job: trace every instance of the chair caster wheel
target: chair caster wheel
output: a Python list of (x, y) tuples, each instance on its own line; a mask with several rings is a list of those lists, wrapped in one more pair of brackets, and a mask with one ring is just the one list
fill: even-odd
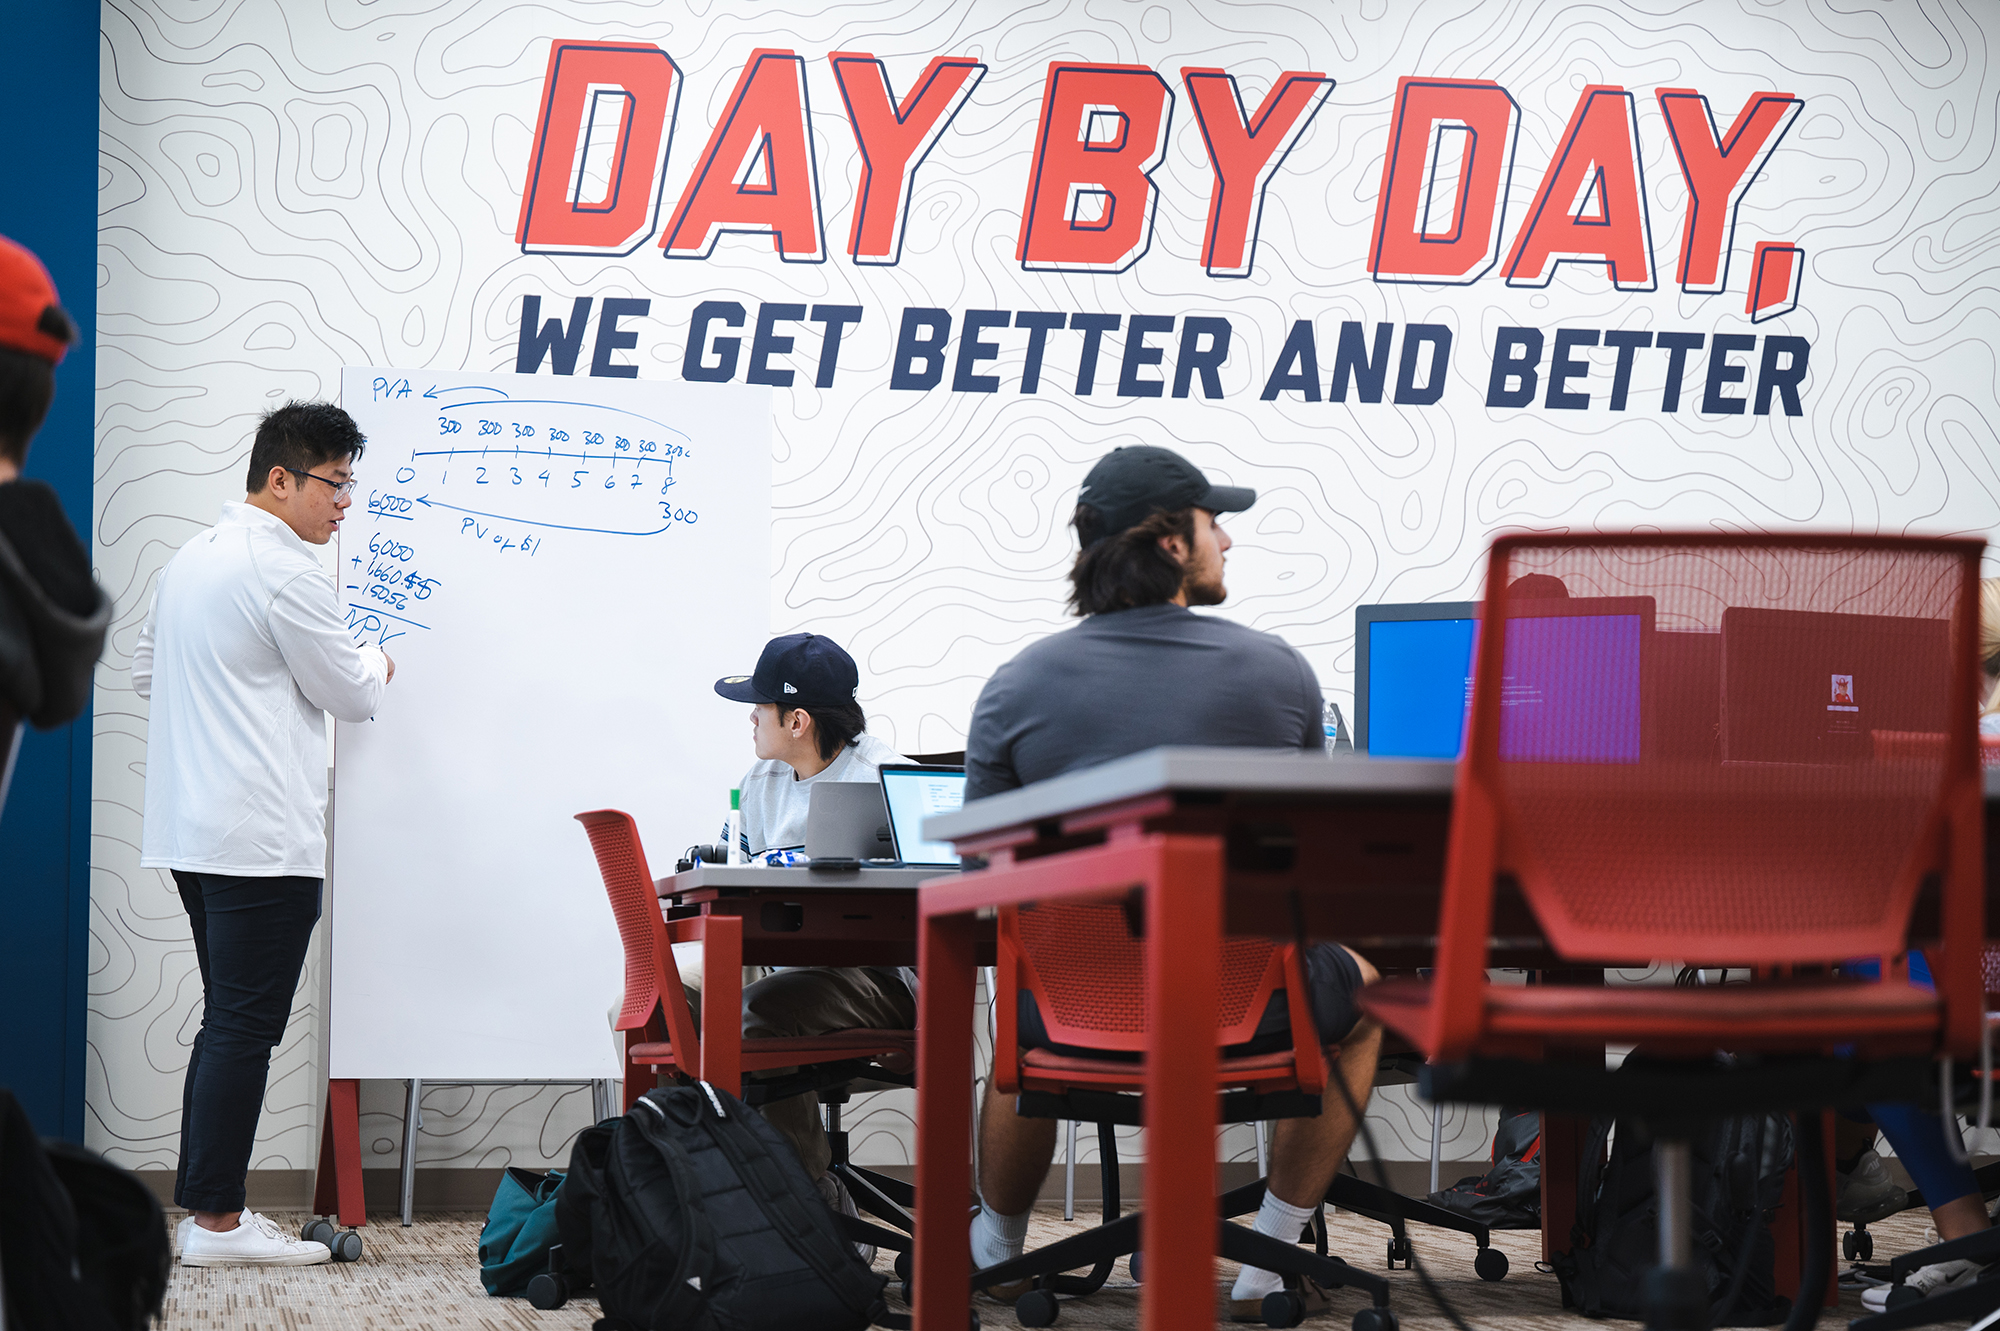
[(336, 1232), (335, 1227), (330, 1221), (322, 1217), (315, 1217), (305, 1222), (300, 1231), (301, 1240), (307, 1242), (318, 1242), (331, 1247), (333, 1238)]
[(1032, 1289), (1021, 1295), (1014, 1304), (1016, 1319), (1021, 1327), (1047, 1327), (1056, 1324), (1060, 1313), (1059, 1301), (1053, 1292), (1043, 1289)]
[(1368, 1307), (1357, 1312), (1352, 1319), (1352, 1331), (1398, 1331), (1399, 1321), (1395, 1313), (1386, 1307)]
[(1128, 1268), (1131, 1279), (1136, 1283), (1144, 1284), (1142, 1254), (1134, 1251), (1127, 1259)]
[(1508, 1272), (1510, 1263), (1506, 1254), (1496, 1248), (1486, 1247), (1478, 1250), (1475, 1256), (1474, 1263), (1475, 1272), (1483, 1281), (1496, 1282), (1504, 1279)]
[(1842, 1250), (1846, 1260), (1866, 1262), (1872, 1258), (1873, 1246), (1872, 1235), (1866, 1231), (1857, 1229), (1844, 1235), (1842, 1239)]
[(1411, 1268), (1412, 1258), (1412, 1251), (1410, 1243), (1406, 1238), (1400, 1240), (1392, 1238), (1387, 1245), (1387, 1266), (1390, 1270)]
[(337, 1233), (327, 1242), (332, 1254), (332, 1260), (336, 1262), (356, 1262), (363, 1256), (363, 1240), (358, 1233), (350, 1230)]
[(1924, 1296), (1913, 1287), (1906, 1285), (1899, 1285), (1892, 1288), (1886, 1297), (1885, 1310), (1893, 1310), (1909, 1306), (1921, 1302)]
[(1297, 1326), (1304, 1320), (1305, 1312), (1303, 1300), (1293, 1291), (1281, 1290), (1266, 1296), (1261, 1307), (1265, 1325), (1270, 1328), (1288, 1328)]
[(566, 1278), (557, 1274), (545, 1272), (532, 1278), (526, 1289), (526, 1296), (531, 1306), (539, 1310), (552, 1310), (562, 1308), (568, 1300), (569, 1290)]
[(897, 1278), (907, 1286), (911, 1282), (913, 1273), (913, 1257), (911, 1252), (897, 1252), (893, 1262), (893, 1271)]

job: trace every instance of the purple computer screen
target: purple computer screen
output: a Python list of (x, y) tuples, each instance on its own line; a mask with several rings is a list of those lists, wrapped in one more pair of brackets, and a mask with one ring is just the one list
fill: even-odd
[(1561, 615), (1508, 618), (1501, 706), (1500, 756), (1511, 761), (1637, 763), (1641, 755), (1641, 618), (1636, 615)]

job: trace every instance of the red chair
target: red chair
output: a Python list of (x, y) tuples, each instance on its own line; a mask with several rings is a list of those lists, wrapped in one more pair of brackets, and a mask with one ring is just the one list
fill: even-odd
[[(1388, 979), (1364, 992), (1363, 1007), (1425, 1051), (1435, 1098), (1640, 1116), (1660, 1139), (1661, 1267), (1648, 1285), (1649, 1326), (1704, 1326), (1711, 1309), (1688, 1260), (1686, 1137), (1697, 1117), (1779, 1108), (1803, 1111), (1924, 1095), (1938, 1058), (1975, 1056), (1982, 1032), (1983, 819), (1976, 720), (1979, 542), (1909, 538), (1639, 535), (1503, 537), (1490, 554), (1467, 742), (1460, 762), (1433, 977)], [(1596, 967), (1659, 962), (1759, 968), (1755, 983), (1708, 987), (1492, 986), (1485, 969), (1496, 886), (1518, 887), (1559, 956)], [(1646, 672), (1654, 634), (1720, 633), (1719, 743), (1695, 757), (1645, 738)], [(1799, 1113), (1800, 1157), (1812, 1245), (1793, 1324), (1812, 1324), (1831, 1268), (1831, 1219), (1818, 1113)], [(1840, 960), (1903, 952), (1921, 892), (1932, 886), (1935, 991), (1837, 977)], [(1689, 1063), (1604, 1071), (1603, 1047), (1614, 1042)], [(1570, 598), (1510, 598), (1509, 588), (1527, 573), (1561, 578)], [(1629, 716), (1605, 681), (1626, 678), (1636, 651), (1639, 717)], [(1938, 733), (1939, 743), (1873, 746), (1870, 730)], [(1628, 614), (1639, 628), (1577, 618)], [(1736, 1067), (1716, 1066), (1718, 1050), (1740, 1056)]]
[[(1105, 1224), (974, 1274), (974, 1288), (1008, 1285), (1033, 1276), (1037, 1286), (1016, 1299), (1016, 1314), (1023, 1326), (1051, 1326), (1059, 1314), (1057, 1295), (1084, 1296), (1103, 1286), (1119, 1256), (1132, 1254), (1133, 1277), (1139, 1279), (1140, 1215), (1120, 1216), (1114, 1126), (1140, 1124), (1147, 1026), (1142, 942), (1130, 931), (1122, 905), (1048, 903), (1002, 910), (999, 918), (994, 1077), (997, 1091), (1015, 1095), (1021, 1115), (1098, 1123)], [(1218, 989), (1219, 1122), (1249, 1122), (1319, 1113), (1330, 1053), (1313, 1038), (1294, 1041), (1289, 1033), (1258, 1037), (1258, 1026), (1271, 1000), (1282, 989), (1291, 1032), (1313, 1030), (1304, 978), (1295, 948), (1252, 939), (1230, 939), (1224, 945)], [(1372, 1305), (1355, 1316), (1356, 1331), (1394, 1331), (1386, 1281), (1325, 1254), (1322, 1227), (1318, 1254), (1238, 1226), (1224, 1225), (1220, 1249), (1226, 1258), (1291, 1275), (1309, 1275), (1326, 1287), (1353, 1286), (1369, 1295)], [(1424, 1206), (1343, 1177), (1358, 1191), (1338, 1204), (1384, 1212)], [(1256, 1211), (1264, 1184), (1260, 1179), (1218, 1199), (1224, 1218)], [(1043, 1027), (1035, 1047), (1022, 1048), (1020, 1024), (1024, 1010)], [(1295, 1318), (1274, 1310), (1275, 1325), (1290, 1325)], [(1060, 1274), (1088, 1267), (1087, 1277)]]
[[(705, 1077), (701, 1042), (671, 944), (704, 938), (711, 929), (741, 930), (738, 917), (714, 915), (666, 922), (634, 820), (625, 812), (605, 809), (575, 815), (588, 834), (609, 897), (625, 953), (625, 993), (615, 1029), (623, 1035), (624, 1108), (629, 1111), (660, 1076)], [(800, 1069), (790, 1077), (754, 1080), (726, 1088), (757, 1106), (809, 1090), (828, 1092), (833, 1103), (845, 1098), (835, 1089), (861, 1078), (909, 1086), (914, 1065), (914, 1031), (853, 1029), (806, 1037), (743, 1038), (737, 1067), (743, 1073), (785, 1068)], [(836, 1125), (828, 1132), (835, 1158), (830, 1170), (839, 1174), (861, 1208), (890, 1221), (906, 1233), (894, 1235), (874, 1227), (849, 1236), (908, 1253), (913, 1195), (907, 1183), (851, 1165), (846, 1159), (845, 1136)], [(732, 1009), (740, 1004), (740, 976), (708, 976), (707, 997)]]

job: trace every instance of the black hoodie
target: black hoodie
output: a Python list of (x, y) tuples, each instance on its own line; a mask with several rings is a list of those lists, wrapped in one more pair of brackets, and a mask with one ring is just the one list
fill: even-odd
[(0, 761), (4, 755), (15, 717), (24, 717), (39, 729), (52, 729), (75, 719), (90, 701), (93, 669), (102, 649), (112, 614), (111, 600), (93, 580), (88, 553), (65, 515), (55, 491), (41, 481), (22, 480), (0, 485)]

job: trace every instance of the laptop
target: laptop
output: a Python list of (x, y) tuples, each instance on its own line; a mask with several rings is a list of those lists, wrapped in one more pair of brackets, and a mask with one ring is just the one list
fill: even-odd
[(1869, 760), (1874, 731), (1944, 733), (1947, 729), (1952, 667), (1949, 620), (1730, 606), (1723, 612), (1721, 636), (1721, 757), (1726, 762), (1835, 763)]
[(910, 764), (888, 764), (879, 769), (881, 791), (888, 810), (890, 826), (897, 860), (906, 865), (958, 868), (961, 861), (950, 842), (926, 841), (921, 834), (925, 818), (957, 810), (963, 803), (966, 775), (963, 767)]
[(814, 785), (810, 791), (804, 853), (814, 861), (888, 859), (895, 854), (881, 785), (864, 782), (827, 782)]

